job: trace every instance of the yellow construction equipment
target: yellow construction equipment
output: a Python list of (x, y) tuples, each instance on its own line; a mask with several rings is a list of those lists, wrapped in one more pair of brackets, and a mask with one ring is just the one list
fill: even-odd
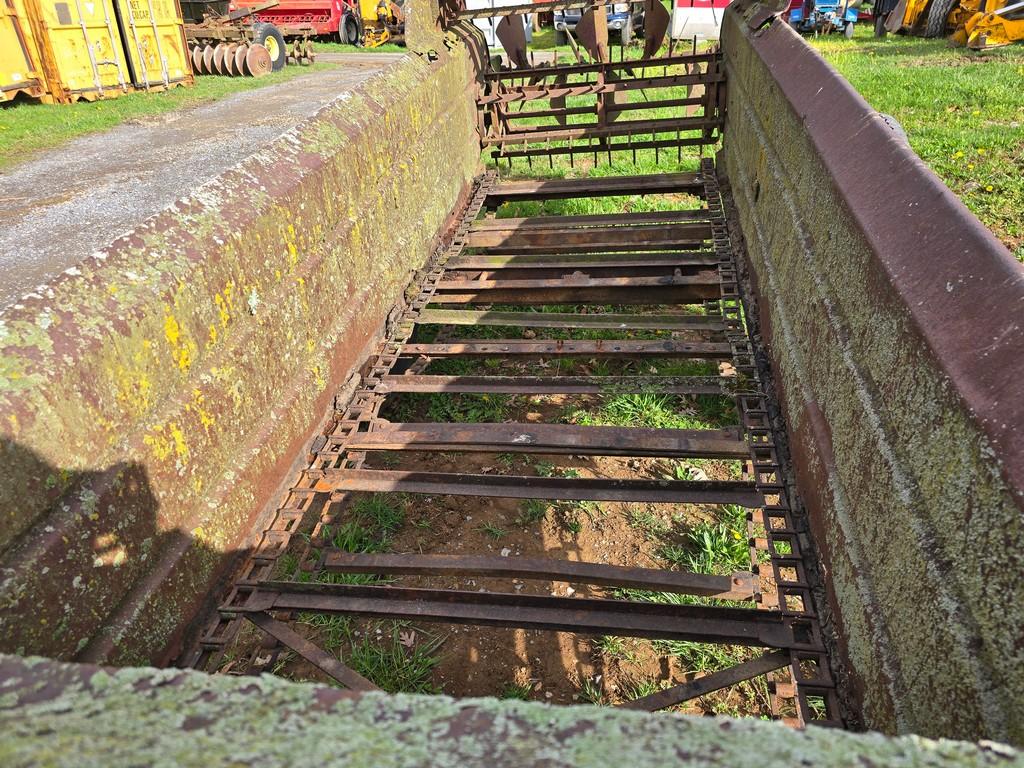
[[(884, 28), (891, 32), (899, 32), (931, 38), (944, 36), (956, 26), (958, 18), (950, 18), (959, 15), (960, 0), (901, 0), (889, 15)], [(966, 0), (966, 2), (980, 2), (980, 0)]]
[(980, 49), (1005, 45), (1024, 39), (1024, 2), (1020, 0), (1007, 5), (1007, 0), (900, 0), (885, 22), (885, 29), (892, 32), (900, 31), (933, 39), (950, 33), (950, 40), (954, 45)]
[(955, 45), (978, 49), (997, 47), (1024, 40), (1024, 0), (1007, 5), (1006, 0), (981, 0), (973, 13), (968, 13), (962, 4), (961, 9), (965, 11), (950, 39)]
[(404, 41), (404, 29), (405, 23), (402, 5), (392, 0), (358, 0), (363, 31), (362, 46), (366, 48), (375, 48), (389, 41), (400, 42)]
[(46, 103), (108, 98), (137, 90), (160, 90), (193, 82), (193, 77), (176, 0), (97, 0), (93, 2), (41, 2), (37, 0), (0, 0), (0, 101), (12, 99), (19, 94), (35, 97)]

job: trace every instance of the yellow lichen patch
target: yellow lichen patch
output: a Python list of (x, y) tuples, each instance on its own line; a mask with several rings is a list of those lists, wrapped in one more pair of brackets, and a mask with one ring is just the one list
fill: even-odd
[(150, 395), (152, 391), (152, 384), (145, 371), (139, 370), (134, 371), (119, 365), (115, 376), (116, 388), (116, 398), (126, 411), (134, 415), (140, 414), (147, 410), (150, 404)]
[(327, 385), (327, 380), (320, 365), (314, 365), (309, 370), (313, 375), (315, 384), (320, 391), (324, 390)]
[(218, 307), (220, 318), (222, 328), (227, 328), (232, 316), (234, 309), (233, 301), (234, 295), (234, 285), (233, 281), (228, 281), (223, 289), (222, 294), (218, 294)]
[(203, 427), (205, 432), (209, 435), (209, 428), (215, 423), (215, 419), (204, 407), (204, 397), (202, 393), (199, 389), (193, 389), (192, 396), (192, 401), (186, 408), (186, 410), (194, 413), (198, 416), (200, 423)]
[(143, 441), (153, 452), (154, 457), (159, 461), (164, 461), (169, 458), (173, 450), (172, 443), (165, 435), (163, 427), (157, 427), (149, 434), (144, 435)]
[(208, 349), (216, 344), (218, 336), (217, 330), (215, 325), (212, 322), (209, 327), (207, 346)]
[(177, 320), (167, 306), (164, 325), (165, 337), (171, 348), (173, 358), (182, 372), (187, 372), (191, 367), (194, 355), (197, 348), (196, 344), (184, 334)]
[(189, 449), (185, 439), (184, 433), (179, 428), (176, 423), (172, 422), (168, 425), (173, 442), (176, 455), (183, 461), (187, 460), (189, 456)]

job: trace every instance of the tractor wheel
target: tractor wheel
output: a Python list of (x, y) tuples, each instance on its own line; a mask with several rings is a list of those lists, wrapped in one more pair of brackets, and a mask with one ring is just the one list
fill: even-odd
[(568, 41), (566, 32), (562, 30), (555, 30), (555, 44), (558, 46), (566, 45)]
[(947, 30), (948, 18), (954, 7), (958, 4), (959, 0), (933, 0), (929, 8), (928, 13), (927, 21), (925, 26), (924, 37), (929, 38), (935, 38), (944, 36)]
[(874, 36), (877, 38), (884, 38), (887, 36), (886, 21), (886, 17), (878, 14), (875, 18), (874, 29)]
[(359, 25), (355, 18), (350, 13), (344, 17), (341, 28), (339, 30), (339, 35), (342, 43), (354, 46), (358, 45), (360, 40)]
[(287, 56), (287, 50), (283, 36), (277, 27), (272, 24), (260, 22), (253, 25), (253, 42), (262, 45), (270, 55), (272, 71), (279, 71), (285, 67)]

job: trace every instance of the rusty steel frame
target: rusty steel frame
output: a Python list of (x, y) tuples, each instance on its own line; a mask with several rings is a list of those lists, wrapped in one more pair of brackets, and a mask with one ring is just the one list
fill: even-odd
[[(770, 681), (773, 714), (785, 720), (786, 701), (796, 714), (794, 721), (842, 724), (795, 527), (751, 346), (745, 330), (731, 242), (713, 162), (706, 159), (698, 173), (547, 182), (497, 182), (492, 174), (480, 180), (451, 240), (420, 277), (412, 300), (393, 317), (377, 353), (364, 365), (354, 394), (338, 407), (335, 422), (310, 448), (309, 460), (203, 638), (195, 663), (212, 669), (245, 620), (252, 623), (280, 645), (291, 649), (336, 681), (351, 688), (371, 684), (286, 625), (295, 612), (311, 612), (760, 646), (768, 650), (763, 656), (622, 705), (642, 709), (661, 709), (761, 675), (786, 673), (786, 679)], [(547, 559), (472, 555), (354, 554), (331, 548), (326, 531), (343, 516), (353, 493), (378, 491), (563, 500), (607, 500), (733, 504), (746, 507), (751, 571), (722, 576)], [(741, 423), (720, 430), (680, 430), (627, 427), (583, 427), (569, 424), (391, 423), (379, 415), (386, 398), (399, 393), (547, 393), (618, 394), (628, 391), (723, 395), (734, 399)], [(746, 461), (745, 480), (727, 482), (520, 476), (368, 469), (366, 458), (378, 451), (532, 453), (591, 456), (708, 457)], [(636, 600), (544, 596), (381, 585), (359, 586), (276, 580), (275, 563), (305, 519), (318, 509), (320, 514), (299, 559), (302, 573), (350, 573), (431, 578), (456, 575), (570, 582), (604, 587), (625, 587), (750, 602), (753, 608), (661, 604)], [(433, 358), (601, 356), (622, 361), (658, 356), (693, 357), (729, 362), (733, 372), (717, 376), (449, 376), (424, 373)], [(623, 194), (685, 190), (707, 206), (686, 215), (647, 214), (594, 217), (540, 217), (522, 220), (477, 219), (504, 202)], [(550, 329), (595, 328), (700, 334), (704, 341), (614, 339), (601, 341), (459, 340), (446, 336), (426, 344), (412, 340), (416, 327), (434, 325), (445, 331), (480, 325)], [(649, 314), (582, 314), (480, 309), (493, 302), (528, 305), (554, 301), (552, 291), (570, 304), (702, 304), (705, 316), (658, 310)], [(696, 217), (704, 228), (690, 253), (652, 252), (643, 232), (667, 218), (666, 230), (691, 227)], [(673, 270), (695, 258), (702, 291), (665, 294), (663, 278), (633, 275), (653, 262)], [(544, 233), (538, 252), (508, 252), (501, 238), (480, 243), (480, 232)], [(552, 253), (553, 243), (571, 231), (608, 230), (599, 240), (580, 238), (571, 254)], [(572, 271), (568, 278), (523, 279), (521, 270)], [(593, 278), (611, 262), (623, 270), (623, 278)], [(810, 698), (826, 701), (826, 718), (811, 710)], [(771, 593), (761, 589), (766, 578), (774, 585)], [(602, 280), (600, 299), (591, 292)]]

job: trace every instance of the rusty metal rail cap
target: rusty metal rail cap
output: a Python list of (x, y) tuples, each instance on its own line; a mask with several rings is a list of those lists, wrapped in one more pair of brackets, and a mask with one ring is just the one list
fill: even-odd
[(912, 330), (941, 367), (968, 410), (993, 445), (1001, 471), (1019, 504), (1024, 498), (1024, 267), (897, 135), (851, 85), (778, 17), (761, 27), (751, 30), (744, 17), (756, 18), (761, 5), (733, 4), (727, 12), (721, 38), (728, 66), (733, 66), (736, 36), (741, 34), (772, 73), (776, 84), (805, 129), (847, 210), (885, 275), (876, 284), (893, 291), (909, 312)]

